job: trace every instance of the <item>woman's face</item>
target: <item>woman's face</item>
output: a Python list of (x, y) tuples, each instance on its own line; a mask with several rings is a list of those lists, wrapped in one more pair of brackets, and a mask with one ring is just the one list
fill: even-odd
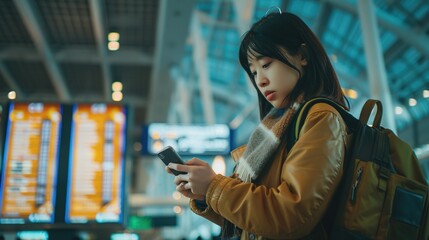
[[(271, 105), (276, 108), (285, 108), (287, 104), (289, 95), (295, 87), (299, 79), (299, 73), (294, 69), (285, 64), (279, 60), (259, 55), (255, 55), (249, 54), (249, 64), (251, 72), (252, 73), (256, 84), (260, 92)], [(303, 72), (303, 68), (308, 62), (298, 54), (297, 56), (293, 56), (287, 55), (289, 62), (300, 70), (302, 76)]]

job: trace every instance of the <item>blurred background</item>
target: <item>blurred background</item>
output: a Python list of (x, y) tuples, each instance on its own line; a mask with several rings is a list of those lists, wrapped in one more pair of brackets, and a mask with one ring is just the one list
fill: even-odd
[[(0, 94), (2, 130), (1, 201), (0, 232), (7, 239), (217, 239), (221, 228), (189, 212), (187, 200), (176, 192), (172, 176), (165, 173), (163, 164), (155, 154), (167, 145), (173, 145), (185, 161), (196, 155), (208, 162), (221, 174), (231, 174), (234, 164), (228, 153), (235, 147), (244, 144), (259, 121), (258, 105), (255, 92), (238, 62), (238, 49), (241, 37), (253, 23), (277, 7), (298, 15), (311, 27), (325, 47), (351, 105), (351, 112), (357, 117), (364, 102), (369, 98), (382, 99), (384, 106), (384, 126), (391, 128), (413, 147), (426, 174), (429, 169), (429, 2), (424, 0), (188, 0), (0, 0)], [(45, 162), (49, 166), (50, 191), (55, 192), (48, 200), (53, 210), (44, 215), (14, 214), (7, 207), (12, 201), (18, 212), (37, 197), (25, 199), (26, 194), (48, 194), (25, 188), (13, 188), (25, 181), (25, 174), (18, 177), (9, 172), (18, 163), (18, 172), (27, 166), (7, 154), (13, 152), (13, 139), (24, 131), (10, 127), (18, 120), (28, 124), (32, 121), (37, 122), (37, 131), (50, 131), (55, 154)], [(85, 203), (82, 193), (74, 201), (72, 189), (85, 188), (87, 184), (100, 189), (98, 199), (114, 200), (116, 211), (86, 217), (72, 216), (73, 204), (78, 208)], [(122, 149), (108, 162), (93, 156), (107, 149)], [(89, 173), (91, 179), (85, 182), (75, 182), (81, 169), (97, 169)], [(106, 121), (113, 121), (113, 137), (96, 129), (107, 129)], [(90, 151), (92, 156), (87, 162), (75, 159), (81, 152)], [(104, 143), (87, 140), (81, 144), (75, 142), (99, 134)], [(118, 191), (106, 194), (108, 186), (113, 186)], [(43, 115), (50, 106), (56, 114)], [(51, 119), (47, 127), (40, 122), (47, 118)], [(11, 175), (14, 179), (9, 187), (7, 180)], [(16, 189), (16, 195), (11, 195), (9, 189)], [(96, 185), (101, 181), (110, 185)]]

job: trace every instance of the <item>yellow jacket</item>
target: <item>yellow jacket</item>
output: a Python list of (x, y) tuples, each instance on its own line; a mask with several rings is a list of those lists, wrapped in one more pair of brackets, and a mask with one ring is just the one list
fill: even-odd
[[(299, 239), (311, 235), (317, 239), (322, 239), (326, 238), (324, 231), (319, 222), (325, 213), (342, 176), (345, 151), (349, 141), (346, 126), (339, 113), (330, 105), (323, 103), (318, 103), (311, 108), (299, 134), (299, 138), (288, 154), (285, 142), (275, 154), (273, 162), (268, 168), (266, 174), (261, 176), (257, 183), (251, 183), (243, 182), (233, 176), (227, 177), (218, 174), (210, 184), (206, 196), (206, 202), (208, 206), (205, 210), (200, 210), (192, 199), (189, 206), (196, 213), (222, 226), (224, 217), (243, 230), (241, 239)], [(231, 153), (233, 160), (237, 161), (246, 148), (244, 146), (236, 149)]]

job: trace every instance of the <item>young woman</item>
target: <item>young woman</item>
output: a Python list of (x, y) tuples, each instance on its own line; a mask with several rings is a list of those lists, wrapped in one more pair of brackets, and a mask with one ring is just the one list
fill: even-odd
[(339, 113), (330, 105), (323, 103), (315, 104), (310, 110), (299, 133), (299, 138), (289, 151), (287, 145), (291, 122), (300, 106), (307, 100), (319, 96), (327, 97), (347, 108), (346, 101), (334, 70), (324, 49), (318, 39), (304, 22), (298, 17), (290, 13), (271, 13), (255, 23), (244, 36), (239, 51), (239, 59), (242, 66), (247, 73), (258, 94), (261, 123), (253, 132), (247, 145), (232, 151), (232, 157), (237, 163), (233, 176), (229, 177), (215, 174), (208, 163), (194, 157), (184, 165), (171, 164), (167, 168), (167, 173), (172, 169), (188, 173), (174, 177), (177, 188), (183, 195), (191, 198), (190, 207), (196, 213), (222, 226), (222, 235), (226, 239), (238, 236), (242, 239), (299, 239), (303, 238), (320, 239), (328, 238), (329, 221), (324, 220), (342, 175), (342, 169), (347, 141), (347, 129)]

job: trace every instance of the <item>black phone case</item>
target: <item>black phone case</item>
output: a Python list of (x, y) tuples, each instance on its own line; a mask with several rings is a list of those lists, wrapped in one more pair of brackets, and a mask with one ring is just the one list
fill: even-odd
[[(171, 146), (168, 146), (165, 148), (157, 154), (159, 158), (163, 161), (165, 165), (168, 165), (170, 162), (180, 164), (184, 164), (183, 160), (181, 158), (177, 153)], [(185, 172), (177, 171), (173, 169), (170, 169), (174, 175), (184, 174), (188, 174)]]

